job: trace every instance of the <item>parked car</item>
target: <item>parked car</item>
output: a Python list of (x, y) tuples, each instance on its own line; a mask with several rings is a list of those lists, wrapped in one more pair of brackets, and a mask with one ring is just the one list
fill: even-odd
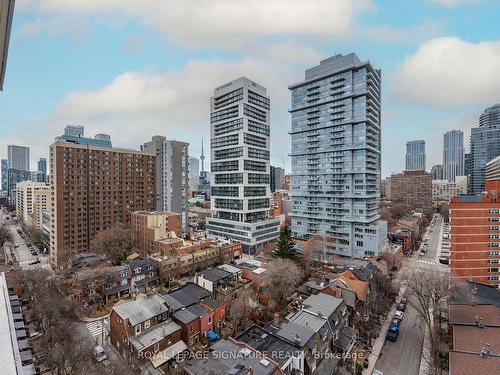
[(399, 326), (401, 322), (401, 320), (395, 317), (394, 317), (391, 323), (391, 325), (395, 325), (399, 327)]
[(29, 264), (32, 265), (41, 263), (40, 259), (38, 258), (34, 259), (36, 260), (30, 262)]
[(406, 308), (406, 304), (400, 303), (398, 306), (397, 310), (404, 312)]
[(402, 320), (404, 316), (404, 312), (399, 310), (397, 310), (395, 314), (395, 318)]
[(389, 326), (386, 337), (387, 340), (392, 342), (396, 341), (399, 334), (399, 328), (397, 325), (391, 324), (391, 326)]
[(94, 349), (94, 356), (97, 362), (101, 362), (107, 359), (107, 355), (104, 350), (101, 346), (96, 346)]
[(439, 259), (439, 263), (447, 265), (449, 264), (449, 259), (445, 257), (440, 257)]
[(380, 371), (375, 369), (374, 371), (373, 369), (372, 375), (383, 375), (383, 372)]

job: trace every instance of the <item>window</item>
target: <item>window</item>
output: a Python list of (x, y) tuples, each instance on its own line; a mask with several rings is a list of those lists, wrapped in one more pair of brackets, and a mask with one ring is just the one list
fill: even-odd
[(144, 323), (145, 329), (148, 329), (150, 326), (150, 320), (148, 320)]
[(363, 247), (363, 241), (356, 241), (356, 246), (361, 247)]
[(141, 325), (139, 324), (135, 326), (135, 334), (137, 335), (141, 333)]
[(212, 323), (212, 319), (211, 315), (208, 319), (208, 323), (211, 324)]

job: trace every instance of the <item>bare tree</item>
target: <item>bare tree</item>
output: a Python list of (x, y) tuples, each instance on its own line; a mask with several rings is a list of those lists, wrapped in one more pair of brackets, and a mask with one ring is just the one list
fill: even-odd
[(257, 298), (252, 288), (244, 288), (236, 299), (232, 301), (230, 305), (229, 314), (233, 324), (233, 333), (240, 328), (246, 328), (248, 324), (251, 312), (255, 309)]
[(441, 203), (441, 204), (439, 207), (440, 214), (442, 215), (444, 222), (448, 222), (449, 220), (449, 204), (447, 203)]
[(440, 312), (442, 306), (450, 295), (449, 282), (449, 276), (447, 273), (431, 272), (419, 272), (415, 270), (409, 270), (404, 277), (409, 295), (408, 301), (414, 308), (419, 316), (423, 320), (429, 336), (429, 357), (431, 358), (426, 359), (430, 367), (431, 373), (436, 375), (441, 373), (440, 355), (440, 340), (441, 332), (440, 323), (441, 319)]
[(1, 225), (0, 228), (0, 247), (3, 247), (5, 243), (12, 243), (14, 240), (14, 238), (11, 231), (5, 225)]
[(115, 276), (108, 266), (99, 266), (93, 269), (89, 269), (79, 272), (73, 280), (73, 287), (70, 293), (79, 299), (80, 302), (84, 307), (96, 305), (96, 304), (101, 308), (104, 304), (105, 299), (103, 294), (110, 284), (115, 280)]
[(397, 290), (387, 276), (377, 271), (370, 280), (369, 285), (370, 292), (368, 296), (368, 310), (370, 317), (379, 320), (379, 316), (384, 313), (387, 308), (395, 301), (397, 294)]
[(105, 255), (113, 264), (118, 265), (131, 253), (134, 248), (134, 243), (131, 236), (131, 232), (130, 228), (122, 224), (117, 224), (115, 226), (99, 232), (95, 238), (91, 241), (90, 248), (97, 253)]
[(296, 287), (301, 280), (302, 272), (295, 263), (288, 259), (276, 259), (271, 264), (264, 274), (263, 283), (269, 294), (271, 300), (276, 311), (280, 310), (286, 306), (288, 298), (293, 294)]

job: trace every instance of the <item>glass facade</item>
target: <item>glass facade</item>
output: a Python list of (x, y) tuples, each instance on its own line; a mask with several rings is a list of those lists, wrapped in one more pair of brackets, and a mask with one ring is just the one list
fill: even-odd
[(459, 130), (453, 130), (445, 133), (443, 139), (443, 178), (451, 182), (455, 182), (455, 176), (464, 176), (464, 155), (463, 132)]
[[(270, 131), (269, 120), (270, 100), (266, 95), (265, 88), (243, 77), (234, 81), (215, 89), (214, 95), (211, 99), (211, 175), (212, 209), (215, 217), (207, 218), (207, 234), (218, 238), (230, 238), (241, 241), (248, 252), (252, 253), (259, 246), (277, 238), (279, 234), (279, 219), (269, 219), (270, 200), (269, 165), (269, 137)], [(264, 229), (256, 228), (258, 223), (267, 223), (271, 226)]]
[(484, 190), (485, 178), (485, 164), (500, 155), (500, 103), (488, 108), (481, 114), (479, 121), (479, 127), (471, 128), (470, 147), (471, 151), (470, 156), (470, 193), (475, 194), (480, 194)]
[(361, 257), (379, 252), (387, 245), (386, 222), (378, 222), (379, 183), (380, 177), (380, 72), (367, 63), (361, 63), (355, 54), (345, 55), (337, 55), (321, 62), (319, 66), (306, 71), (305, 81), (289, 87), (292, 92), (292, 107), (290, 111), (292, 119), (291, 142), (292, 172), (292, 230), (295, 237), (306, 240), (315, 235), (325, 238), (327, 251), (333, 254), (355, 257)]
[(405, 170), (411, 171), (414, 170), (426, 170), (426, 163), (425, 144), (425, 140), (417, 140), (413, 141), (407, 142), (406, 147), (406, 159)]

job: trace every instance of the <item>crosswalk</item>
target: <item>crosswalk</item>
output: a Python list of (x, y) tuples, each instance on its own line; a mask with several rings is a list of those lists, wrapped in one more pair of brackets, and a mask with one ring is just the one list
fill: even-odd
[(435, 264), (433, 265), (437, 264), (436, 262), (427, 260), (419, 259), (417, 260), (416, 261), (416, 262), (428, 264)]
[(85, 323), (85, 324), (92, 335), (94, 337), (99, 337), (104, 333), (102, 333), (105, 328), (100, 320), (96, 320), (98, 321), (89, 322)]

